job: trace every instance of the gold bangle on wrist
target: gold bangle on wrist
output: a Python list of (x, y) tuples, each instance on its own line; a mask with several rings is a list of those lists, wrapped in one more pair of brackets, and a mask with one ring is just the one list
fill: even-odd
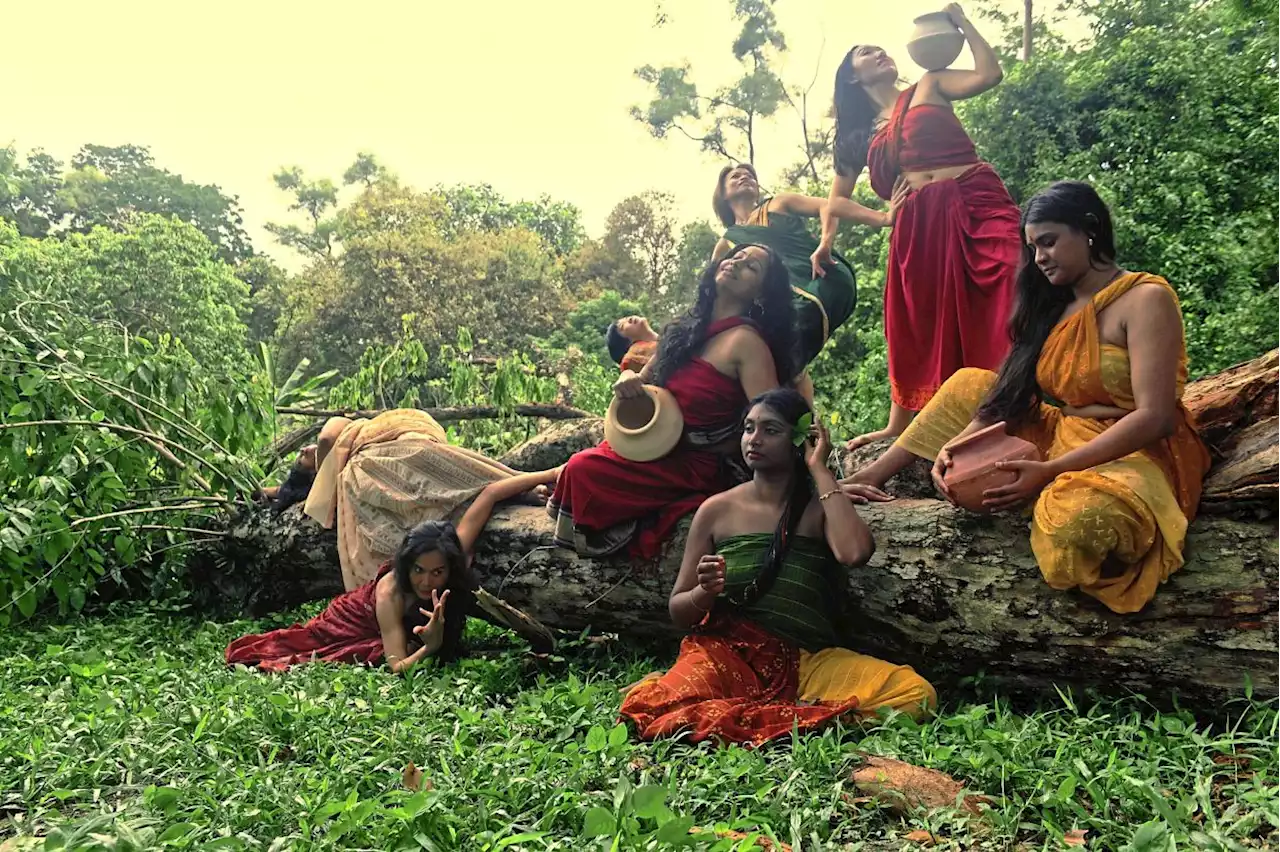
[(829, 498), (837, 494), (842, 493), (842, 490), (838, 487), (823, 494), (819, 497), (820, 502), (825, 501)]
[(689, 598), (693, 606), (700, 612), (704, 614), (709, 614), (711, 611), (710, 607), (705, 609), (697, 603), (693, 590), (691, 590), (689, 594)]

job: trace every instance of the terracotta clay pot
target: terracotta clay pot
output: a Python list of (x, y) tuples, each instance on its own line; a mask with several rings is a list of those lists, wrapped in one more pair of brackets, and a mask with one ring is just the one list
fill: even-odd
[(986, 490), (1009, 484), (1017, 478), (1015, 472), (996, 469), (997, 462), (1019, 460), (1043, 460), (1036, 445), (1006, 433), (1006, 422), (1002, 421), (972, 434), (950, 446), (953, 464), (944, 479), (956, 503), (969, 511), (986, 514), (991, 510), (983, 506), (983, 495)]
[(941, 70), (949, 66), (958, 58), (965, 42), (964, 34), (952, 23), (950, 16), (944, 12), (934, 12), (917, 17), (914, 22), (915, 26), (907, 46), (908, 52), (914, 62), (926, 70), (931, 71)]

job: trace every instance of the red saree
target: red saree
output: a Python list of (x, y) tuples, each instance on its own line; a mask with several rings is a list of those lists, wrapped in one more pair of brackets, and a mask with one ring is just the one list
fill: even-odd
[(389, 562), (384, 564), (373, 580), (334, 599), (323, 612), (305, 624), (298, 624), (261, 634), (243, 636), (229, 644), (225, 653), (227, 665), (238, 664), (257, 667), (265, 671), (283, 671), (292, 666), (318, 661), (375, 665), (383, 658), (383, 644), (375, 610), (376, 583), (392, 568)]
[(623, 701), (619, 714), (634, 724), (641, 739), (654, 739), (688, 732), (687, 740), (696, 742), (714, 737), (727, 742), (759, 745), (797, 729), (809, 731), (859, 707), (859, 700), (854, 697), (836, 704), (798, 705), (800, 648), (770, 633), (748, 620), (715, 611), (698, 631), (684, 639), (676, 663), (660, 678), (643, 682), (631, 690)]
[[(561, 473), (547, 510), (556, 522), (556, 542), (574, 549), (581, 555), (606, 556), (628, 547), (631, 555), (643, 559), (655, 558), (681, 518), (697, 509), (706, 498), (736, 484), (726, 469), (723, 457), (709, 448), (737, 433), (748, 401), (738, 380), (725, 375), (701, 358), (694, 358), (670, 376), (665, 387), (675, 398), (684, 417), (685, 433), (679, 445), (669, 455), (651, 462), (635, 462), (621, 457), (606, 442), (572, 456)], [(746, 317), (732, 317), (713, 323), (707, 330), (708, 339), (739, 325), (751, 323)]]
[(962, 366), (997, 370), (1011, 345), (1006, 327), (1014, 299), (1015, 277), (1020, 255), (1020, 212), (994, 169), (979, 160), (972, 142), (950, 108), (927, 103), (908, 109), (915, 86), (901, 93), (890, 121), (871, 141), (868, 159), (873, 189), (883, 198), (890, 199), (895, 181), (902, 172), (976, 164), (956, 179), (933, 182), (910, 194), (898, 211), (890, 239), (884, 310), (892, 399), (903, 408), (920, 411), (947, 378)]

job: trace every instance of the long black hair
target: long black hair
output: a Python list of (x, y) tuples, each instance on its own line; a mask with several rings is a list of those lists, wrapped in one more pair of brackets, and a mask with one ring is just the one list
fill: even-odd
[(740, 168), (747, 170), (757, 182), (757, 187), (759, 183), (758, 175), (753, 165), (749, 163), (744, 162), (734, 165), (728, 165), (722, 168), (717, 179), (716, 189), (712, 192), (713, 209), (720, 221), (727, 227), (732, 227), (736, 222), (736, 217), (726, 195), (725, 182), (728, 175), (733, 171)]
[[(734, 252), (753, 247), (764, 249), (769, 259), (763, 275), (760, 305), (752, 307), (747, 316), (756, 323), (772, 354), (779, 383), (792, 379), (793, 309), (790, 275), (779, 254), (765, 246), (744, 243), (736, 246)], [(715, 278), (720, 261), (713, 259), (702, 273), (693, 306), (684, 314), (666, 325), (661, 333), (653, 379), (656, 385), (663, 386), (679, 368), (690, 361), (704, 342), (717, 292)]]
[(866, 164), (875, 121), (880, 109), (856, 78), (853, 63), (855, 53), (861, 45), (854, 45), (843, 58), (836, 72), (834, 91), (834, 106), (836, 117), (836, 127), (833, 147), (835, 170), (839, 176), (858, 176)]
[(1012, 347), (1000, 370), (999, 378), (979, 409), (978, 416), (984, 422), (1008, 421), (1012, 426), (1035, 418), (1044, 395), (1036, 379), (1037, 365), (1043, 345), (1075, 294), (1069, 286), (1052, 286), (1035, 262), (1035, 249), (1025, 242), (1025, 229), (1029, 225), (1051, 222), (1061, 224), (1090, 238), (1090, 264), (1095, 268), (1102, 268), (1113, 263), (1116, 256), (1114, 231), (1109, 210), (1093, 188), (1085, 182), (1063, 181), (1052, 184), (1026, 202), (1021, 219), (1020, 234), (1023, 240), (1021, 263), (1017, 276), (1017, 295), (1014, 310), (1008, 325)]
[(633, 343), (623, 335), (618, 327), (618, 322), (614, 321), (606, 329), (605, 336), (607, 349), (611, 358), (615, 363), (620, 364)]
[(406, 535), (394, 559), (394, 573), (396, 585), (407, 603), (404, 618), (405, 628), (411, 638), (413, 627), (426, 624), (427, 618), (418, 611), (421, 606), (431, 610), (432, 602), (418, 600), (410, 580), (411, 572), (418, 558), (427, 553), (438, 552), (444, 557), (448, 572), (445, 588), (451, 593), (445, 608), (443, 642), (435, 657), (443, 662), (453, 661), (464, 653), (464, 638), (467, 613), (473, 609), (476, 582), (453, 524), (445, 521), (427, 521), (416, 526)]
[[(770, 546), (762, 557), (759, 572), (754, 582), (748, 586), (741, 603), (748, 606), (766, 593), (778, 577), (790, 546), (792, 537), (813, 497), (814, 487), (805, 459), (806, 442), (791, 449), (792, 460), (791, 486), (783, 511), (776, 526)], [(813, 414), (810, 405), (800, 393), (791, 387), (780, 387), (761, 394), (749, 402), (747, 413), (757, 406), (763, 406), (778, 414), (786, 424), (794, 428), (806, 414)]]
[(297, 503), (305, 501), (308, 497), (317, 474), (314, 464), (309, 467), (304, 466), (300, 459), (293, 464), (285, 481), (280, 485), (272, 506), (272, 511), (276, 516)]

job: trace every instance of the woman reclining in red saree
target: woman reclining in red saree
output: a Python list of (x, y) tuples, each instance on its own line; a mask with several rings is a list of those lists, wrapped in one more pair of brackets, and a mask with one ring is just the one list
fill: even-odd
[(473, 609), (476, 583), (470, 566), (476, 542), (496, 505), (555, 479), (556, 469), (510, 476), (487, 485), (471, 504), (456, 526), (446, 521), (427, 521), (410, 530), (394, 558), (383, 565), (374, 579), (335, 598), (321, 614), (308, 622), (234, 640), (226, 650), (226, 663), (254, 666), (266, 671), (282, 671), (294, 665), (318, 661), (373, 665), (384, 659), (393, 672), (398, 673), (430, 656), (448, 663), (462, 654), (466, 617)]
[(574, 455), (562, 470), (547, 509), (556, 521), (556, 541), (582, 555), (608, 555), (627, 549), (632, 557), (655, 558), (680, 519), (695, 510), (708, 497), (741, 481), (728, 463), (736, 454), (742, 411), (748, 399), (779, 385), (779, 377), (791, 378), (792, 300), (789, 274), (780, 257), (765, 247), (745, 243), (703, 272), (693, 308), (662, 330), (658, 354), (639, 374), (625, 370), (613, 389), (619, 399), (639, 396), (647, 382), (663, 387), (674, 397), (684, 418), (684, 433), (676, 449), (656, 461), (638, 462), (621, 457), (607, 442)]

